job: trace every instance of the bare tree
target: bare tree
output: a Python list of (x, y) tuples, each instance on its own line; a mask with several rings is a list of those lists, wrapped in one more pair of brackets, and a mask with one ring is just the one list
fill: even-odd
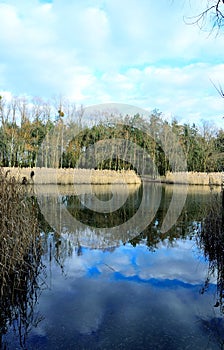
[(211, 80), (211, 82), (221, 97), (224, 98), (224, 92), (222, 87), (219, 82), (217, 85)]
[[(220, 33), (220, 30), (224, 28), (224, 0), (207, 0), (207, 4), (203, 11), (196, 15), (197, 16), (188, 17), (186, 21), (189, 24), (194, 24), (198, 25), (200, 29), (205, 29), (205, 30), (209, 29), (210, 33), (216, 31), (216, 35)], [(212, 80), (211, 82), (221, 97), (224, 98), (224, 91), (222, 87), (219, 83), (215, 84)], [(208, 26), (207, 28), (207, 24), (208, 22)]]
[(186, 18), (186, 22), (189, 24), (196, 24), (202, 29), (206, 29), (206, 26), (209, 21), (209, 29), (212, 33), (215, 29), (218, 33), (220, 29), (224, 27), (224, 0), (207, 0), (207, 4), (203, 11), (198, 14), (194, 16)]

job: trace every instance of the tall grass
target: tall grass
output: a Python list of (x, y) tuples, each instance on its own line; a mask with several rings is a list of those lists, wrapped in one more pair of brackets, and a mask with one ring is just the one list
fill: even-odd
[[(32, 317), (31, 312), (35, 297), (35, 292), (37, 284), (37, 278), (40, 265), (41, 243), (39, 237), (39, 228), (36, 209), (32, 197), (28, 192), (27, 187), (19, 183), (12, 177), (0, 170), (0, 264), (0, 349), (2, 345), (2, 335), (7, 332), (7, 328), (11, 323), (16, 321), (20, 323), (18, 329), (22, 332), (21, 323), (25, 322), (23, 326), (27, 324), (27, 318)], [(26, 330), (20, 335), (21, 339), (26, 335)]]
[(203, 293), (207, 288), (211, 279), (216, 273), (217, 277), (217, 301), (215, 306), (218, 307), (218, 305), (224, 314), (224, 209), (222, 201), (223, 192), (218, 195), (211, 195), (210, 203), (209, 201), (207, 211), (205, 218), (203, 222), (201, 231), (198, 236), (198, 244), (201, 249), (203, 249), (205, 257), (206, 257), (209, 263), (208, 274), (204, 287), (202, 290)]
[[(42, 184), (64, 184), (62, 185), (71, 184), (109, 184), (113, 183), (140, 184), (142, 179), (132, 170), (124, 170), (120, 171), (110, 170), (103, 170), (72, 168), (61, 169), (51, 168), (12, 168), (4, 168), (4, 171), (10, 171), (10, 174), (14, 176), (18, 181), (28, 183), (33, 183), (37, 185)], [(156, 179), (152, 179), (152, 177), (148, 175), (143, 176), (144, 179), (148, 181), (159, 181), (170, 184), (176, 183), (194, 185), (203, 185), (210, 186), (208, 185), (218, 186), (222, 185), (223, 179), (223, 174), (220, 172), (213, 173), (193, 172), (167, 172), (166, 176), (160, 176)]]
[(168, 172), (163, 180), (163, 182), (170, 183), (178, 183), (183, 184), (181, 183), (186, 183), (190, 185), (206, 185), (221, 186), (223, 181), (223, 174), (220, 172), (207, 173), (203, 172)]
[[(113, 170), (106, 170), (84, 169), (74, 169), (70, 168), (66, 169), (46, 168), (4, 168), (4, 171), (9, 171), (17, 180), (21, 182), (34, 183), (35, 185), (44, 184), (64, 184), (62, 185), (71, 184), (108, 184), (115, 183), (120, 184), (124, 183), (131, 184), (140, 184), (141, 180), (139, 176), (132, 170), (117, 171)], [(31, 173), (33, 173), (32, 179), (31, 177)]]

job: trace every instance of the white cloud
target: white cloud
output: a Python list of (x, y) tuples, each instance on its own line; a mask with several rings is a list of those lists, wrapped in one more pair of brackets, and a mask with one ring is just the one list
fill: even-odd
[(62, 94), (73, 98), (75, 102), (87, 105), (109, 102), (119, 102), (133, 104), (143, 108), (158, 108), (166, 114), (179, 116), (183, 120), (193, 121), (202, 119), (219, 118), (220, 126), (223, 107), (223, 101), (218, 95), (210, 80), (224, 85), (224, 69), (223, 60), (224, 44), (221, 37), (214, 37), (200, 31), (196, 26), (186, 25), (183, 20), (183, 15), (199, 13), (198, 4), (190, 5), (185, 2), (181, 3), (163, 1), (159, 2), (142, 0), (140, 5), (137, 0), (109, 1), (76, 1), (64, 2), (60, 0), (54, 0), (50, 3), (35, 1), (7, 1), (0, 4), (0, 29), (3, 34), (0, 39), (1, 58), (0, 63), (0, 90), (10, 91), (14, 94), (38, 95), (44, 97), (50, 97), (54, 94)]

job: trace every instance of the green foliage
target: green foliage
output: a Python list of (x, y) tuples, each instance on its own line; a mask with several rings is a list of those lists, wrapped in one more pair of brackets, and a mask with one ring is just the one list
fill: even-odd
[[(92, 127), (83, 129), (76, 137), (72, 138), (63, 153), (63, 167), (78, 167), (89, 168), (93, 162), (93, 152), (87, 152), (94, 145), (96, 153), (108, 153), (108, 147), (110, 147), (110, 156), (106, 159), (96, 164), (96, 168), (101, 169), (111, 169), (115, 170), (128, 169), (133, 169), (134, 160), (138, 157), (141, 164), (141, 170), (143, 167), (144, 159), (140, 157), (137, 148), (129, 146), (132, 144), (138, 146), (150, 156), (152, 167), (143, 172), (149, 174), (154, 175), (157, 169), (160, 175), (164, 175), (168, 171), (172, 170), (168, 158), (164, 152), (164, 142), (166, 141), (161, 142), (161, 133), (165, 133), (166, 127), (171, 128), (172, 132), (176, 134), (186, 157), (187, 163), (188, 171), (200, 171), (204, 172), (215, 171), (220, 171), (223, 164), (223, 132), (221, 129), (217, 135), (208, 134), (208, 129), (203, 136), (194, 123), (191, 127), (189, 124), (180, 125), (174, 120), (170, 126), (166, 121), (162, 120), (161, 116), (155, 113), (151, 115), (150, 120), (145, 120), (138, 115), (132, 117), (126, 116), (118, 122), (113, 123), (111, 122), (100, 123)], [(129, 154), (129, 161), (124, 161), (119, 156), (119, 152), (116, 152), (116, 144), (111, 141), (120, 139), (127, 140), (127, 148), (124, 147), (124, 154)], [(143, 132), (147, 130), (150, 132)]]
[[(158, 171), (160, 175), (165, 175), (167, 171), (175, 171), (169, 162), (169, 155), (163, 150), (167, 147), (172, 148), (169, 138), (169, 130), (176, 135), (186, 157), (188, 171), (198, 171), (202, 172), (219, 171), (224, 170), (224, 133), (222, 129), (215, 132), (211, 131), (208, 125), (203, 124), (203, 130), (199, 130), (195, 125), (186, 124), (180, 125), (175, 119), (170, 123), (163, 120), (161, 113), (156, 110), (152, 111), (151, 116), (145, 119), (138, 114), (131, 116), (120, 116), (111, 121), (106, 119), (90, 127), (82, 127), (80, 116), (64, 106), (59, 108), (52, 112), (49, 105), (39, 105), (38, 99), (32, 114), (24, 101), (16, 101), (9, 109), (3, 97), (0, 97), (0, 166), (33, 167), (38, 166), (39, 158), (41, 166), (50, 167), (62, 167), (66, 168), (81, 167), (85, 168), (94, 167), (98, 169), (111, 169), (115, 170), (132, 169), (154, 176)], [(118, 151), (119, 147), (115, 141), (120, 139), (124, 141), (122, 155)], [(108, 158), (102, 160), (96, 155), (105, 152)], [(146, 153), (152, 162), (147, 164), (145, 157)], [(20, 124), (15, 116), (20, 112)], [(90, 150), (94, 145), (95, 155)]]

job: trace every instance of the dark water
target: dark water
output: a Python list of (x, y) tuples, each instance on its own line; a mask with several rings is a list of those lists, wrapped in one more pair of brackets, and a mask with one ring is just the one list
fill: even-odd
[[(200, 245), (201, 224), (206, 214), (211, 195), (210, 190), (202, 187), (190, 187), (182, 209), (177, 197), (166, 223), (167, 227), (173, 225), (165, 232), (161, 229), (171, 202), (174, 187), (157, 184), (147, 184), (145, 188), (130, 186), (128, 197), (122, 185), (115, 187), (114, 192), (107, 186), (79, 186), (78, 191), (72, 187), (44, 187), (36, 189), (39, 206), (42, 212), (41, 218), (43, 230), (42, 236), (44, 253), (42, 258), (44, 265), (40, 273), (33, 302), (25, 304), (27, 308), (26, 313), (15, 312), (15, 318), (6, 325), (5, 334), (2, 338), (2, 348), (9, 349), (162, 349), (170, 350), (183, 349), (222, 349), (224, 338), (224, 320), (222, 311), (217, 302), (217, 271), (209, 271), (209, 264)], [(176, 187), (176, 191), (183, 200), (183, 186)], [(135, 213), (139, 214), (140, 219), (131, 220)], [(209, 283), (205, 282), (209, 274)], [(103, 207), (98, 206), (98, 199)], [(180, 213), (177, 219), (178, 209)], [(142, 200), (144, 204), (141, 209)]]

